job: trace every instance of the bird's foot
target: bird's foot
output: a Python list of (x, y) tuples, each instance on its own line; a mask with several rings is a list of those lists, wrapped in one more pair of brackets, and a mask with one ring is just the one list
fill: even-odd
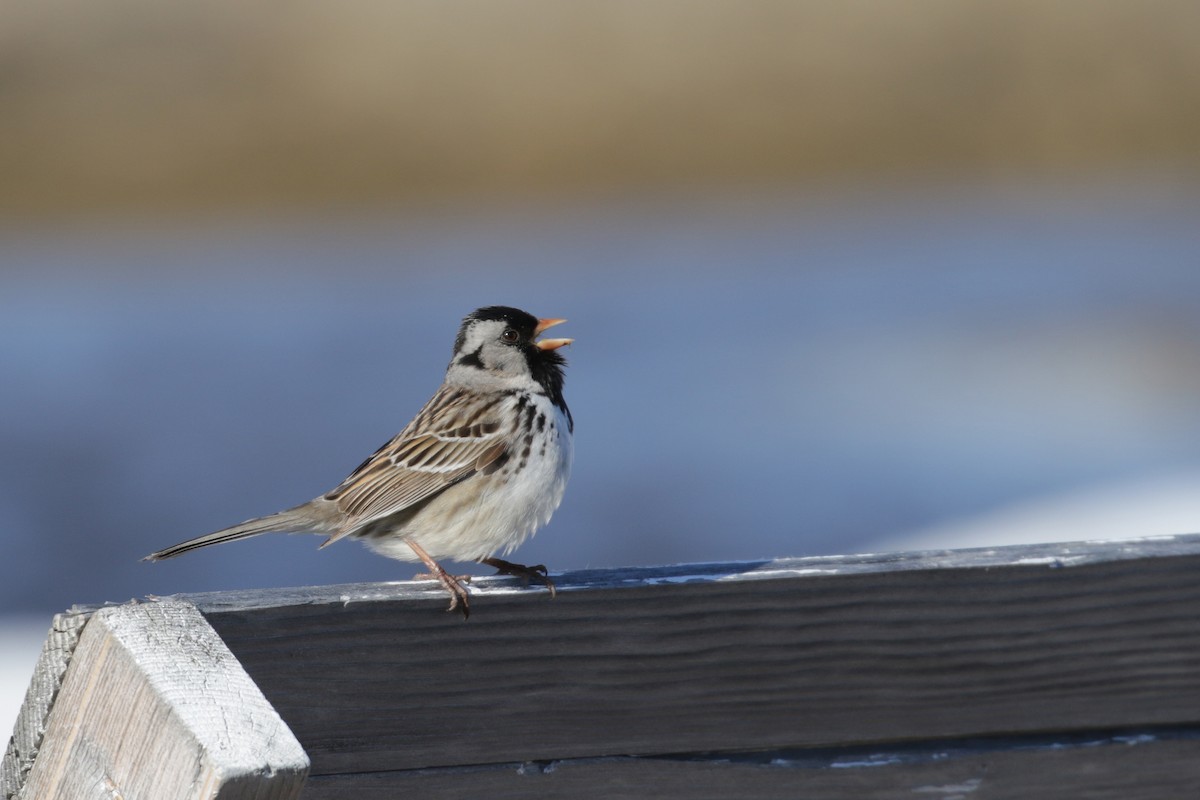
[(469, 576), (456, 577), (451, 575), (426, 553), (426, 551), (409, 538), (406, 541), (429, 571), (429, 574), (416, 576), (417, 579), (425, 578), (438, 580), (450, 595), (451, 600), (447, 611), (460, 610), (465, 620), (469, 617), (470, 612), (468, 594), (464, 583), (469, 580)]
[(548, 569), (542, 564), (527, 566), (492, 557), (480, 559), (480, 563), (494, 567), (502, 575), (510, 575), (522, 578), (526, 584), (532, 581), (545, 585), (548, 589), (552, 597), (556, 596), (556, 588), (554, 583), (548, 576)]
[(470, 610), (469, 606), (468, 593), (464, 584), (468, 581), (470, 576), (455, 576), (451, 575), (438, 565), (436, 570), (431, 574), (425, 574), (415, 577), (438, 580), (450, 595), (450, 604), (446, 611), (460, 610), (465, 620), (469, 617)]

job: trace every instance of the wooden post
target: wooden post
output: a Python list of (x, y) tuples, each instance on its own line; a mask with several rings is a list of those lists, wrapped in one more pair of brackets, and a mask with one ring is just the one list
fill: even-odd
[(49, 718), (44, 739), (20, 796), (29, 800), (285, 800), (298, 797), (308, 772), (308, 760), (298, 742), (230, 652), (191, 603), (175, 600), (105, 608), (95, 612), (82, 633)]

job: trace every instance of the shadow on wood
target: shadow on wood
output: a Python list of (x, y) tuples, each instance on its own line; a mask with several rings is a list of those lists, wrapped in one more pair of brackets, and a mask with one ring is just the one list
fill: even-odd
[[(913, 796), (1104, 798), (1186, 796), (1200, 780), (1200, 580), (1200, 535), (1147, 540), (580, 572), (556, 576), (558, 599), (502, 578), (478, 580), (470, 622), (448, 615), (435, 585), (408, 582), (182, 596), (165, 605), (199, 610), (190, 622), (228, 648), (241, 668), (195, 678), (217, 698), (242, 669), (282, 721), (278, 739), (245, 748), (262, 757), (290, 729), (311, 761), (310, 777), (263, 797), (390, 798), (409, 792), (425, 797), (693, 797), (703, 793), (728, 796), (865, 798)], [(95, 697), (77, 697), (64, 689), (50, 711), (45, 743), (13, 741), (5, 767), (6, 794), (37, 774), (56, 747), (56, 720), (77, 718)], [(109, 608), (91, 618), (84, 639), (101, 615), (146, 615), (144, 604)]]

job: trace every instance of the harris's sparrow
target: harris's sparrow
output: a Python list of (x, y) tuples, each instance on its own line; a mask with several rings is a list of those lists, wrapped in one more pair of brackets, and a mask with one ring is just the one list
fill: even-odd
[(333, 490), (304, 504), (195, 538), (151, 554), (145, 560), (162, 560), (202, 547), (272, 532), (301, 532), (328, 535), (321, 548), (346, 537), (359, 539), (376, 552), (399, 560), (420, 561), (451, 595), (450, 609), (469, 615), (468, 595), (461, 579), (446, 572), (436, 559), (476, 560), (506, 573), (534, 579), (555, 590), (544, 566), (525, 567), (492, 556), (509, 553), (549, 520), (562, 498), (571, 468), (573, 420), (562, 393), (565, 361), (557, 350), (573, 340), (536, 338), (563, 319), (539, 319), (513, 307), (493, 306), (478, 309), (463, 319), (442, 385), (404, 430), (376, 451)]

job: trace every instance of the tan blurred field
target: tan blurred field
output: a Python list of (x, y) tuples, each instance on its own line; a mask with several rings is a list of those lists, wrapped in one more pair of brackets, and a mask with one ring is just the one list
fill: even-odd
[(1190, 0), (1060, 2), (929, 0), (884, 1), (674, 0), (667, 2), (536, 0), (293, 2), (162, 3), (145, 0), (12, 0), (0, 6), (0, 209), (9, 219), (103, 211), (136, 213), (274, 207), (336, 207), (411, 202), (478, 192), (564, 192), (841, 178), (858, 180), (898, 174), (1069, 172), (1148, 167), (1192, 172), (1200, 165), (1200, 3)]

